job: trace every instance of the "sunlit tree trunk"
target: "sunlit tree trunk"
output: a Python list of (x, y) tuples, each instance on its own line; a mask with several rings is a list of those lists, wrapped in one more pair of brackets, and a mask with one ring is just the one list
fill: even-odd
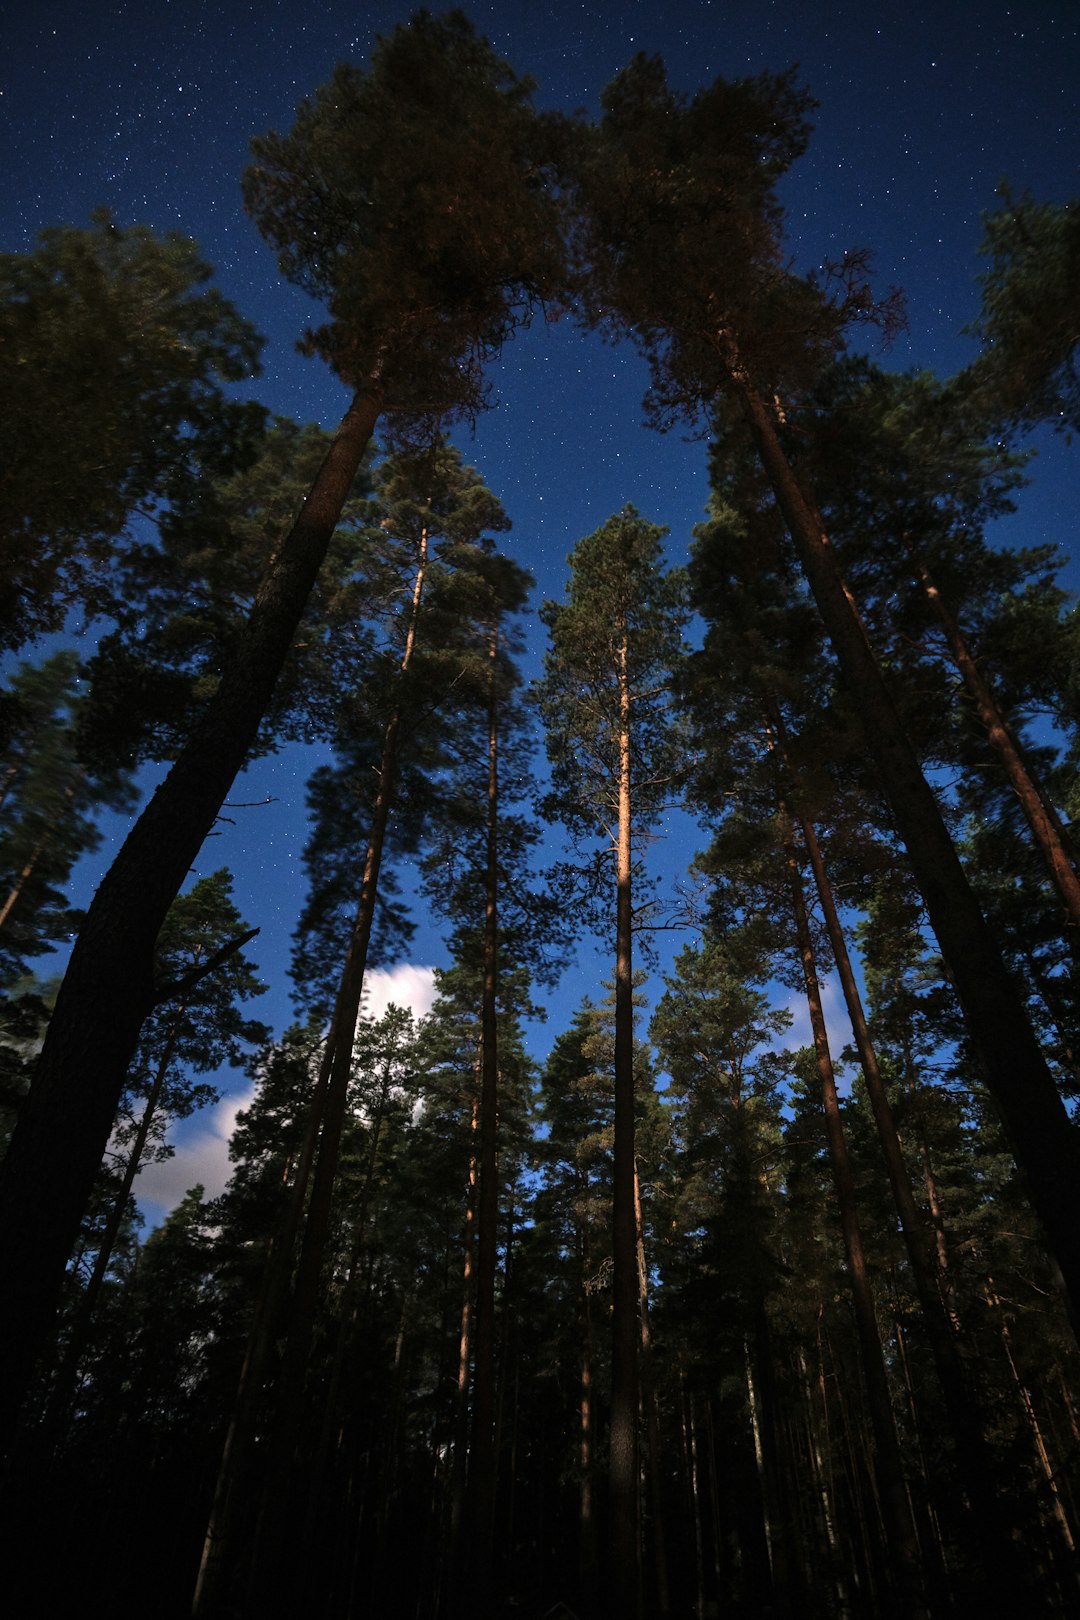
[(610, 1563), (608, 1579), (612, 1620), (636, 1620), (639, 1611), (638, 1458), (638, 1360), (640, 1339), (634, 1182), (635, 1178), (631, 854), (631, 710), (627, 630), (625, 624), (616, 626), (616, 653), (619, 701), (619, 747), (615, 1001), (615, 1082), (613, 1208), (613, 1344), (610, 1437)]

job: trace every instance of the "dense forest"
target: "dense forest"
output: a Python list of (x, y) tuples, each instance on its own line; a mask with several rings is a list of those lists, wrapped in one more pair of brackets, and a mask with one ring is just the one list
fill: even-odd
[[(302, 102), (293, 129), (256, 138), (243, 203), (319, 321), (300, 340), (351, 392), (335, 432), (270, 415), (252, 398), (261, 340), (189, 241), (101, 214), (0, 259), (0, 466), (0, 1021), (3, 1520), (10, 1613), (405, 1620), (774, 1616), (795, 1620), (1080, 1614), (1080, 1142), (1073, 1116), (1080, 1091), (1080, 619), (1051, 548), (1008, 549), (990, 538), (993, 520), (1022, 506), (1032, 430), (1080, 430), (1080, 208), (1004, 192), (986, 220), (977, 359), (951, 378), (887, 369), (903, 297), (876, 291), (861, 252), (802, 275), (788, 257), (778, 188), (811, 139), (812, 96), (791, 71), (673, 91), (659, 57), (637, 56), (605, 90), (598, 120), (536, 111), (532, 91), (461, 15), (417, 14)], [(534, 681), (521, 673), (532, 579), (505, 540), (512, 517), (450, 436), (490, 404), (489, 365), (528, 321), (557, 318), (638, 348), (650, 367), (649, 421), (702, 434), (712, 496), (693, 535), (672, 535), (628, 504), (573, 547), (564, 597), (541, 606)], [(188, 877), (244, 763), (303, 740), (326, 750), (308, 784), (307, 899), (293, 936), (294, 1024), (278, 1036), (258, 1019), (259, 974), (229, 869)], [(170, 1128), (217, 1098), (229, 1065), (252, 1082), (221, 1197), (195, 1186), (148, 1237), (139, 1229), (138, 1172), (170, 1154)], [(417, 907), (438, 918), (449, 953), (431, 1013), (364, 1013), (368, 970), (406, 958)], [(529, 1050), (543, 998), (589, 938), (604, 945), (569, 1023)], [(83, 913), (71, 882), (109, 811), (131, 828)]]

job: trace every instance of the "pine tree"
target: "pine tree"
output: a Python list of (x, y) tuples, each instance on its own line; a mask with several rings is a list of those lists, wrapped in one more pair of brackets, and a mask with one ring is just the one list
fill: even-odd
[(615, 1100), (613, 1206), (613, 1295), (609, 1565), (607, 1573), (612, 1613), (636, 1615), (639, 1601), (638, 1408), (640, 1332), (635, 1185), (632, 933), (635, 832), (640, 846), (659, 807), (672, 796), (679, 748), (665, 700), (680, 643), (684, 613), (682, 576), (661, 572), (661, 531), (628, 506), (574, 548), (568, 602), (545, 604), (542, 615), (552, 638), (539, 695), (553, 771), (549, 808), (575, 832), (606, 835), (615, 870)]
[(65, 1262), (113, 1119), (124, 1073), (150, 1004), (153, 939), (255, 736), (378, 415), (394, 410), (416, 425), (476, 410), (482, 404), (481, 367), (558, 274), (560, 243), (544, 187), (537, 185), (529, 93), (458, 13), (440, 22), (423, 13), (380, 43), (368, 75), (341, 68), (331, 86), (302, 108), (293, 135), (260, 141), (245, 193), (263, 231), (279, 245), (285, 271), (327, 301), (332, 319), (313, 342), (356, 392), (306, 501), (266, 574), (226, 675), (171, 770), (136, 824), (96, 895), (73, 951), (41, 1057), (34, 1089), (5, 1159), (0, 1190), (4, 1236), (0, 1290), (13, 1306), (20, 1329), (6, 1345), (2, 1390), (7, 1434), (50, 1320)]
[(122, 613), (125, 599), (113, 567), (131, 544), (132, 518), (183, 496), (203, 478), (244, 462), (264, 414), (260, 406), (228, 399), (223, 387), (255, 374), (262, 339), (218, 291), (206, 286), (212, 274), (194, 244), (173, 232), (159, 238), (146, 226), (119, 227), (103, 210), (86, 229), (68, 225), (45, 231), (29, 253), (0, 255), (0, 378), (7, 397), (19, 399), (19, 409), (5, 413), (0, 445), (4, 477), (0, 499), (0, 646), (14, 648), (45, 633), (62, 630), (67, 612), (77, 606), (88, 616)]
[(634, 334), (651, 363), (653, 409), (660, 420), (706, 413), (749, 439), (781, 512), (844, 677), (846, 689), (907, 852), (995, 1098), (1080, 1321), (1080, 1246), (1069, 1193), (1080, 1171), (1080, 1139), (1064, 1108), (1015, 986), (961, 865), (937, 800), (919, 764), (805, 475), (796, 464), (797, 442), (791, 434), (807, 387), (836, 353), (847, 323), (871, 318), (888, 328), (896, 322), (895, 300), (876, 305), (866, 284), (863, 258), (836, 265), (831, 288), (785, 270), (777, 180), (806, 144), (809, 99), (789, 74), (714, 85), (688, 102), (669, 89), (660, 60), (640, 57), (606, 91), (603, 123), (580, 141), (568, 164), (579, 202), (581, 278), (596, 323)]

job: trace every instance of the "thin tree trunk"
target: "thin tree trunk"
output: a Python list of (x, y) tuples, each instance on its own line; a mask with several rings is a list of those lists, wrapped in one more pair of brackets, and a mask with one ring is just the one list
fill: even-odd
[[(452, 1557), (456, 1560), (462, 1544), (468, 1459), (470, 1373), (472, 1363), (475, 1292), (478, 1154), (474, 1146), (469, 1155), (463, 1241), (462, 1298), (455, 1396), (455, 1422), (452, 1477), (450, 1537)], [(480, 1100), (478, 1089), (473, 1097), (469, 1137), (474, 1145), (478, 1137)]]
[(110, 1134), (127, 1070), (143, 1022), (154, 1002), (153, 949), (160, 927), (255, 737), (381, 408), (377, 386), (355, 395), (299, 515), (264, 578), (235, 657), (184, 749), (132, 829), (96, 894), (73, 949), (29, 1094), (0, 1173), (0, 1292), (11, 1327), (0, 1351), (0, 1449), (9, 1438), (38, 1353), (50, 1332), (64, 1268)]
[(644, 1239), (644, 1227), (639, 1178), (635, 1161), (634, 1176), (634, 1190), (639, 1312), (641, 1341), (641, 1396), (645, 1412), (648, 1443), (648, 1465), (647, 1476), (653, 1535), (658, 1616), (667, 1616), (670, 1606), (666, 1540), (664, 1526), (664, 1504), (660, 1473), (660, 1432), (652, 1369), (648, 1298), (648, 1275)]
[[(257, 1394), (267, 1374), (277, 1324), (286, 1295), (297, 1235), (304, 1226), (275, 1415), (275, 1440), (266, 1483), (278, 1478), (295, 1443), (306, 1360), (312, 1333), (351, 1070), (353, 1045), (361, 1004), (386, 831), (395, 795), (401, 716), (396, 710), (386, 725), (360, 894), (299, 1160), (278, 1238), (271, 1250), (249, 1340), (236, 1403), (229, 1428), (193, 1600), (193, 1620), (205, 1620), (221, 1602), (221, 1584), (237, 1555), (233, 1532), (235, 1511), (242, 1505), (242, 1480), (252, 1442)], [(408, 670), (414, 650), (428, 556), (428, 532), (422, 533), (400, 671)]]
[(1014, 983), (963, 870), (932, 789), (927, 782), (889, 694), (881, 670), (818, 513), (803, 492), (782, 449), (772, 419), (729, 338), (726, 345), (731, 380), (815, 598), (908, 854), (947, 968), (958, 993), (969, 1034), (1067, 1290), (1074, 1330), (1080, 1328), (1080, 1222), (1076, 1221), (1075, 1190), (1080, 1181), (1080, 1133), (1070, 1121)]
[[(331, 1223), (334, 1191), (347, 1106), (354, 1045), (361, 1006), (387, 830), (396, 795), (402, 716), (397, 709), (386, 725), (358, 906), (343, 966), (316, 1092), (316, 1105), (310, 1128), (318, 1141), (310, 1161), (310, 1189), (288, 1319), (288, 1331), (275, 1404), (274, 1431), (263, 1489), (263, 1514), (255, 1556), (263, 1588), (276, 1584), (276, 1573), (284, 1544), (278, 1528), (288, 1505), (284, 1481), (300, 1441), (305, 1383), (317, 1313), (322, 1272)], [(423, 530), (401, 671), (407, 670), (413, 654), (428, 556), (428, 532)], [(293, 1196), (302, 1201), (303, 1189), (298, 1186)]]
[(609, 1607), (613, 1620), (635, 1620), (639, 1612), (638, 1463), (638, 1364), (639, 1346), (637, 1249), (634, 1201), (635, 1150), (633, 1024), (631, 860), (631, 708), (626, 623), (619, 624), (616, 651), (620, 712), (618, 814), (615, 1000), (615, 1089), (613, 1198), (613, 1317), (610, 1464)]
[(955, 664), (973, 700), (990, 742), (999, 756), (1072, 927), (1080, 927), (1080, 881), (1065, 846), (1060, 821), (1053, 806), (1032, 775), (984, 677), (961, 632), (957, 620), (943, 598), (924, 561), (914, 561), (925, 594), (937, 614)]
[[(0, 930), (4, 927), (20, 898), (42, 855), (48, 847), (52, 835), (60, 821), (64, 811), (64, 804), (56, 807), (48, 820), (41, 836), (19, 873), (0, 910)], [(70, 784), (63, 789), (64, 799), (70, 803), (74, 796), (74, 787)]]
[[(342, 970), (320, 1076), (322, 1100), (321, 1117), (317, 1120), (318, 1146), (311, 1173), (310, 1194), (290, 1312), (289, 1333), (280, 1382), (279, 1413), (283, 1437), (292, 1448), (317, 1307), (320, 1278), (330, 1226), (333, 1193), (345, 1117), (354, 1046), (362, 999), (387, 829), (396, 795), (402, 716), (396, 709), (386, 725), (358, 906)], [(428, 532), (423, 529), (413, 588), (407, 637), (399, 670), (405, 674), (413, 656), (428, 555)]]
[(347, 1278), (343, 1292), (342, 1308), (334, 1336), (334, 1352), (323, 1398), (322, 1416), (315, 1463), (310, 1480), (302, 1530), (293, 1540), (292, 1553), (296, 1569), (292, 1595), (298, 1614), (311, 1608), (311, 1582), (309, 1561), (321, 1568), (316, 1546), (319, 1529), (332, 1514), (334, 1508), (328, 1501), (335, 1449), (340, 1450), (340, 1414), (341, 1384), (347, 1354), (360, 1314), (362, 1264), (366, 1250), (368, 1220), (382, 1134), (392, 1083), (392, 1057), (385, 1057), (378, 1095), (375, 1103), (363, 1182), (358, 1195)]
[(579, 1229), (580, 1280), (579, 1297), (579, 1321), (581, 1336), (579, 1415), (579, 1587), (586, 1612), (591, 1612), (595, 1601), (597, 1570), (596, 1532), (593, 1511), (593, 1443), (594, 1409), (592, 1366), (593, 1354), (592, 1317), (590, 1298), (591, 1273), (588, 1222), (588, 1173), (585, 1169), (583, 1194), (579, 1204), (583, 1212)]
[(690, 1483), (695, 1549), (696, 1592), (695, 1613), (698, 1620), (703, 1620), (705, 1613), (705, 1589), (703, 1535), (699, 1480), (698, 1440), (694, 1397), (692, 1393), (689, 1397), (689, 1431)]
[(473, 1413), (470, 1440), (468, 1485), (470, 1532), (470, 1600), (482, 1612), (489, 1602), (495, 1493), (495, 1368), (494, 1345), (498, 1218), (498, 1087), (499, 1067), (497, 1007), (498, 991), (498, 698), (497, 681), (498, 627), (491, 626), (489, 644), (486, 829), (485, 840), (485, 906), (481, 1019), (481, 1070), (479, 1180)]
[(109, 1214), (92, 1268), (53, 1387), (46, 1424), (58, 1436), (66, 1420), (74, 1391), (79, 1363), (85, 1351), (96, 1306), (139, 1169), (166, 1077), (179, 1041), (185, 1008), (181, 1005), (175, 1013), (126, 1164), (122, 1182)]
[(829, 1150), (847, 1260), (849, 1283), (857, 1328), (876, 1456), (876, 1472), (891, 1551), (898, 1565), (901, 1608), (910, 1617), (923, 1617), (927, 1613), (921, 1591), (921, 1560), (904, 1479), (882, 1350), (856, 1206), (855, 1191), (829, 1049), (801, 875), (793, 846), (788, 842), (786, 856), (792, 905), (813, 1035), (816, 1063), (821, 1084)]
[(35, 847), (21, 869), (0, 909), (0, 930), (4, 927), (11, 913), (21, 896), (27, 882), (34, 872), (40, 858), (47, 846), (48, 838), (42, 838)]
[[(959, 1322), (947, 1309), (933, 1233), (915, 1204), (910, 1177), (868, 1027), (816, 831), (809, 819), (799, 816), (799, 824), (815, 880), (833, 956), (845, 1000), (917, 1294), (944, 1401), (968, 1510), (947, 1495), (943, 1504), (957, 1534), (973, 1553), (972, 1568), (987, 1571), (997, 1596), (1023, 1603), (1019, 1575), (1014, 1565), (1008, 1515), (995, 1492), (996, 1463), (985, 1441), (985, 1421), (964, 1375), (958, 1342)], [(932, 1496), (941, 1495), (938, 1482), (929, 1482)]]
[(999, 1310), (999, 1324), (1003, 1347), (1015, 1389), (1030, 1430), (1033, 1444), (1062, 1540), (1071, 1560), (1076, 1556), (1076, 1541), (1060, 1492), (1042, 1431), (1030, 1392), (1020, 1375), (1013, 1353), (1007, 1320), (1000, 1310), (1001, 1299), (993, 1293), (991, 1284), (984, 1290), (988, 1303)]

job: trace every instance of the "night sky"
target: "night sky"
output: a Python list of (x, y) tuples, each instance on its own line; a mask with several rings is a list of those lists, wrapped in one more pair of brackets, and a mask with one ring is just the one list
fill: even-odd
[[(596, 111), (602, 86), (639, 50), (663, 54), (673, 86), (690, 92), (712, 80), (798, 65), (820, 106), (810, 150), (784, 182), (791, 253), (799, 268), (863, 245), (874, 249), (878, 287), (899, 284), (907, 294), (909, 329), (884, 359), (889, 366), (954, 371), (975, 352), (962, 329), (977, 313), (980, 221), (1002, 179), (1042, 200), (1060, 201), (1079, 194), (1080, 7), (1043, 0), (942, 0), (934, 6), (749, 0), (497, 1), (462, 7), (511, 65), (537, 80), (537, 105)], [(195, 237), (226, 295), (268, 336), (263, 375), (247, 389), (275, 412), (334, 427), (347, 396), (322, 363), (298, 357), (293, 344), (317, 307), (279, 278), (274, 256), (243, 213), (238, 185), (252, 134), (291, 127), (296, 106), (341, 60), (366, 61), (374, 37), (411, 14), (405, 5), (286, 0), (136, 0), (39, 2), (0, 30), (0, 137), (6, 183), (0, 195), (0, 251), (26, 251), (45, 225), (87, 222), (91, 209), (106, 204), (121, 224), (140, 222)], [(539, 596), (561, 594), (572, 544), (629, 501), (670, 529), (671, 556), (679, 561), (706, 501), (705, 447), (641, 428), (645, 369), (628, 348), (607, 348), (565, 322), (515, 338), (492, 376), (499, 405), (458, 440), (514, 520), (507, 548), (537, 576)], [(250, 1010), (281, 1027), (289, 1016), (284, 982), (289, 934), (302, 899), (303, 785), (312, 759), (294, 751), (249, 773), (232, 795), (237, 801), (276, 796), (270, 807), (236, 812), (236, 825), (208, 843), (196, 870), (233, 866), (241, 911), (263, 929), (257, 957), (276, 989)], [(1074, 539), (1077, 450), (1046, 434), (1019, 514), (998, 527), (1010, 544), (1055, 542), (1074, 556), (1065, 580), (1080, 590), (1080, 544)], [(205, 1173), (228, 1122), (224, 1108), (157, 1177), (152, 1190), (168, 1200)], [(597, 996), (604, 962), (593, 956), (595, 984), (575, 980), (532, 1045), (542, 1054), (585, 987)], [(437, 935), (421, 930), (412, 956), (418, 965), (441, 961)], [(111, 842), (79, 876), (89, 886), (110, 854)], [(539, 625), (532, 621), (533, 661), (540, 656)]]

